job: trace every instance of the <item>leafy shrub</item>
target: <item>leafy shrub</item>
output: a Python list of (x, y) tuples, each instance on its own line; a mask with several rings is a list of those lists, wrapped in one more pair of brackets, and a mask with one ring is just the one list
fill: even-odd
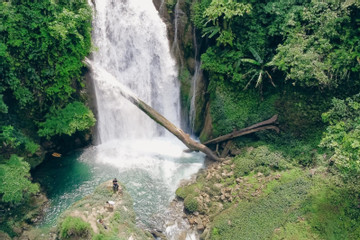
[(179, 187), (176, 191), (175, 193), (177, 197), (182, 198), (180, 199), (185, 199), (187, 195), (187, 192), (186, 192), (184, 187)]
[(274, 152), (269, 150), (267, 146), (261, 146), (250, 152), (249, 157), (253, 159), (254, 159), (256, 166), (267, 166), (274, 170), (284, 170), (288, 167), (288, 163), (280, 152)]
[(15, 155), (12, 155), (11, 158), (4, 163), (0, 165), (0, 194), (2, 194), (1, 201), (5, 202), (20, 203), (24, 198), (30, 194), (33, 194), (39, 191), (39, 187), (38, 184), (34, 184), (29, 180), (30, 176), (30, 167), (28, 163), (24, 161), (19, 157)]
[(186, 210), (190, 212), (194, 212), (198, 211), (198, 202), (195, 197), (194, 195), (188, 195), (184, 200), (184, 206)]
[(197, 190), (201, 189), (202, 185), (201, 183), (194, 183), (196, 184), (191, 184), (186, 186), (180, 187), (177, 189), (175, 193), (177, 197), (182, 198), (180, 199), (184, 199), (189, 195), (193, 195), (197, 196), (199, 191)]
[(58, 111), (53, 111), (52, 114), (49, 114), (46, 121), (39, 124), (40, 125), (39, 136), (45, 136), (49, 139), (51, 136), (64, 134), (71, 135), (77, 131), (81, 131), (89, 128), (95, 125), (95, 119), (93, 114), (90, 109), (86, 107), (83, 103), (77, 102), (73, 102), (75, 103), (68, 104), (65, 108)]
[(239, 157), (235, 160), (236, 166), (235, 171), (237, 176), (243, 176), (248, 174), (254, 169), (256, 165), (253, 159), (252, 159), (245, 157)]
[(11, 125), (6, 125), (8, 126), (4, 126), (0, 127), (0, 141), (1, 141), (7, 146), (14, 149), (19, 148), (17, 149), (25, 150), (30, 153), (34, 153), (38, 150), (40, 146), (33, 141), (27, 136), (17, 129), (15, 128)]
[(238, 130), (246, 127), (252, 124), (262, 121), (271, 117), (275, 114), (275, 109), (274, 104), (278, 97), (277, 94), (265, 97), (262, 102), (260, 94), (253, 89), (246, 91), (235, 91), (232, 85), (218, 82), (211, 82), (209, 87), (213, 93), (211, 95), (211, 101), (210, 110), (213, 126), (213, 137), (230, 133), (234, 130)]
[(243, 176), (248, 174), (255, 169), (259, 172), (269, 174), (270, 170), (284, 170), (289, 168), (289, 164), (280, 152), (271, 151), (265, 146), (260, 146), (260, 147), (253, 149), (248, 150), (248, 152), (242, 154), (237, 156), (233, 160), (236, 166), (235, 169), (235, 176)]
[(265, 175), (263, 176), (269, 176), (271, 174), (271, 170), (267, 167), (263, 166), (260, 166), (256, 168), (256, 171), (261, 173)]
[(360, 170), (359, 155), (360, 157), (360, 93), (352, 97), (345, 100), (333, 99), (332, 104), (332, 108), (327, 112), (322, 115), (324, 121), (329, 124), (321, 141), (321, 146), (328, 148), (333, 152), (331, 159), (335, 164), (345, 178), (350, 179), (357, 180)]
[(82, 220), (81, 218), (68, 216), (64, 220), (61, 225), (60, 234), (61, 239), (69, 239), (74, 237), (79, 238), (90, 238), (92, 234), (92, 230), (90, 224)]

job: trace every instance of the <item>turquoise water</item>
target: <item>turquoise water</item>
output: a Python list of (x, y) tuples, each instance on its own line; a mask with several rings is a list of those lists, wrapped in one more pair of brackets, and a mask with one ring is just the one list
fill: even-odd
[[(50, 158), (33, 171), (33, 176), (35, 181), (39, 182), (45, 191), (49, 199), (49, 205), (46, 209), (45, 215), (41, 225), (46, 227), (55, 225), (58, 217), (63, 212), (73, 203), (89, 194), (101, 183), (115, 177), (124, 184), (132, 197), (134, 202), (134, 209), (137, 216), (137, 222), (141, 225), (154, 227), (153, 225), (159, 222), (157, 218), (160, 214), (166, 210), (170, 202), (174, 197), (175, 190), (182, 179), (188, 178), (199, 170), (203, 165), (204, 156), (200, 153), (186, 154), (184, 153), (172, 155), (165, 152), (158, 153), (156, 147), (148, 147), (154, 151), (148, 150), (140, 154), (137, 150), (135, 155), (130, 148), (126, 155), (126, 160), (122, 154), (121, 159), (116, 159), (112, 153), (116, 155), (117, 151), (123, 152), (121, 147), (113, 148), (108, 146), (104, 148), (95, 147), (75, 152), (67, 156), (59, 158)], [(173, 153), (174, 149), (165, 145), (168, 143), (160, 143), (161, 146)]]

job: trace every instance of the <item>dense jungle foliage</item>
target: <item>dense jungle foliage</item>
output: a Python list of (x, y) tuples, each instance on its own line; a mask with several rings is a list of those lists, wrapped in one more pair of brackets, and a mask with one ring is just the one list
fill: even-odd
[[(233, 176), (216, 178), (200, 176), (194, 185), (178, 189), (177, 196), (183, 199), (187, 211), (211, 215), (212, 224), (205, 238), (214, 239), (360, 239), (360, 191), (359, 187), (360, 163), (360, 2), (356, 0), (200, 0), (196, 1), (184, 0), (191, 9), (191, 19), (202, 39), (201, 54), (202, 67), (208, 80), (206, 93), (211, 119), (211, 132), (202, 132), (200, 139), (204, 140), (231, 132), (279, 114), (280, 135), (269, 132), (260, 132), (252, 136), (239, 138), (234, 144), (243, 151), (232, 159), (230, 165), (224, 165), (219, 176), (233, 171)], [(84, 75), (87, 71), (81, 60), (91, 52), (91, 10), (85, 0), (52, 0), (34, 1), (6, 0), (0, 3), (0, 210), (24, 206), (31, 195), (39, 191), (39, 186), (31, 182), (30, 168), (43, 158), (44, 149), (49, 142), (62, 144), (64, 137), (73, 136), (92, 127), (95, 123), (94, 115), (86, 105), (86, 95), (84, 91)], [(233, 201), (222, 201), (223, 212), (219, 210), (219, 202), (213, 201), (208, 202), (207, 210), (198, 200), (202, 193), (214, 198), (222, 196), (219, 183), (233, 194)], [(0, 224), (0, 230), (12, 236), (16, 235), (9, 222), (4, 228)], [(168, 0), (168, 7), (174, 9), (177, 1)], [(15, 215), (22, 221), (23, 210)], [(189, 72), (181, 81), (185, 83), (190, 76)], [(87, 229), (88, 225), (78, 222), (82, 229)]]
[[(185, 208), (190, 212), (203, 211), (213, 219), (210, 231), (202, 236), (206, 239), (360, 239), (360, 231), (357, 226), (360, 221), (359, 201), (360, 151), (360, 114), (360, 2), (355, 0), (330, 1), (308, 0), (280, 0), (264, 1), (242, 0), (201, 0), (192, 5), (192, 20), (206, 44), (202, 48), (202, 67), (208, 78), (207, 90), (212, 124), (211, 133), (203, 132), (199, 139), (204, 140), (231, 132), (235, 129), (240, 129), (278, 114), (281, 133), (260, 132), (250, 137), (243, 137), (235, 144), (248, 151), (232, 159), (232, 167), (225, 166), (221, 176), (233, 170), (235, 176), (218, 180), (200, 176), (195, 184), (177, 190), (177, 195), (184, 200)], [(225, 197), (224, 192), (218, 194), (215, 186), (220, 184), (234, 199), (229, 203), (222, 201), (225, 211), (216, 215), (218, 205), (211, 200), (206, 213), (201, 202), (202, 196)], [(279, 169), (276, 165), (280, 160), (289, 164)]]
[(81, 91), (84, 86), (83, 76), (86, 70), (82, 62), (83, 58), (89, 54), (91, 47), (91, 27), (92, 11), (85, 0), (65, 1), (61, 0), (29, 1), (12, 0), (0, 2), (0, 146), (0, 201), (11, 204), (17, 204), (26, 200), (30, 193), (36, 193), (40, 187), (30, 182), (30, 164), (41, 161), (44, 150), (41, 145), (45, 140), (72, 134), (89, 128), (95, 124), (95, 118), (89, 108), (84, 105), (85, 97)]
[[(289, 154), (299, 156), (299, 152), (308, 152), (312, 149), (322, 149), (319, 151), (329, 151), (330, 161), (336, 165), (344, 177), (356, 182), (360, 167), (359, 160), (360, 153), (359, 136), (359, 117), (358, 112), (360, 85), (360, 3), (356, 1), (279, 0), (273, 1), (262, 1), (205, 0), (196, 2), (192, 9), (192, 20), (208, 43), (201, 57), (203, 68), (208, 75), (209, 81), (208, 92), (210, 96), (210, 111), (213, 123), (212, 136), (216, 136), (228, 133), (235, 129), (239, 129), (272, 116), (275, 112), (279, 114), (282, 133), (278, 137), (262, 133), (257, 136), (263, 140), (270, 140), (278, 147), (287, 148)], [(312, 165), (312, 160), (299, 157), (299, 162), (305, 165)], [(297, 146), (298, 151), (292, 147)]]

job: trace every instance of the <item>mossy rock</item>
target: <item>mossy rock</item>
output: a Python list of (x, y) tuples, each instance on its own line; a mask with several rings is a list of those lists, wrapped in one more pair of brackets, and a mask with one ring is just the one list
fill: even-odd
[(184, 200), (184, 206), (186, 210), (192, 213), (198, 211), (199, 204), (195, 196), (193, 195), (188, 195)]
[[(120, 184), (120, 190), (114, 193), (112, 187), (112, 181), (109, 180), (96, 188), (93, 194), (87, 196), (75, 203), (65, 212), (60, 216), (58, 224), (58, 231), (61, 237), (66, 219), (72, 219), (77, 218), (86, 223), (90, 226), (90, 231), (93, 239), (127, 239), (131, 238), (138, 239), (153, 239), (150, 233), (137, 227), (135, 221), (135, 214), (133, 208), (133, 203), (131, 197), (126, 190), (124, 186)], [(87, 239), (90, 235), (83, 238), (76, 238), (79, 239)], [(108, 204), (107, 201), (113, 201), (113, 204)]]
[(84, 221), (79, 217), (75, 217), (67, 216), (61, 224), (60, 235), (60, 239), (91, 239), (93, 232), (91, 227), (90, 224)]

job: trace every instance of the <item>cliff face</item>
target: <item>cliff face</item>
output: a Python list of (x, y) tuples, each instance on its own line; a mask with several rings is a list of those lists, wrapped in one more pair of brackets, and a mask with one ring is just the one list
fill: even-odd
[[(175, 0), (153, 0), (154, 4), (166, 25), (168, 29), (168, 37), (170, 41), (171, 49), (172, 54), (176, 60), (179, 68), (179, 78), (181, 85), (181, 98), (182, 128), (199, 136), (202, 130), (203, 131), (206, 113), (207, 95), (206, 97), (207, 80), (201, 69), (200, 55), (201, 53), (201, 44), (202, 46), (200, 35), (194, 27), (191, 21), (191, 15), (192, 7), (195, 3), (195, 1)], [(205, 135), (210, 135), (208, 131)]]

